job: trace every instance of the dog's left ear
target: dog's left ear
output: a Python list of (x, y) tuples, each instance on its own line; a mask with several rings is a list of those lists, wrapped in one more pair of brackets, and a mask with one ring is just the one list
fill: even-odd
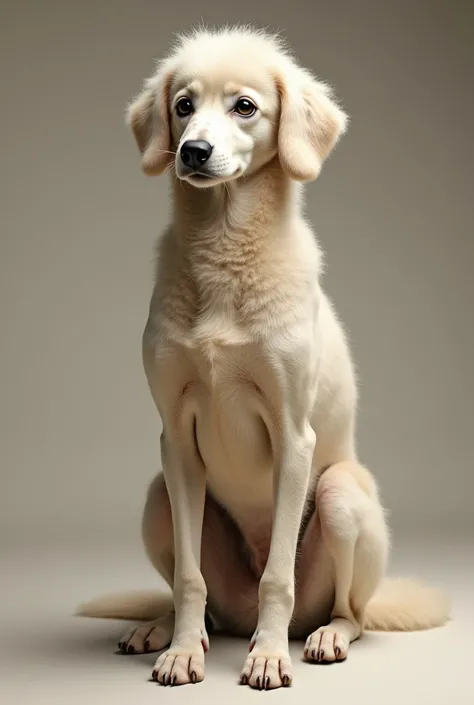
[(292, 65), (290, 69), (277, 78), (277, 86), (280, 97), (280, 120), (278, 136), (278, 148), (281, 165), (290, 177), (298, 181), (311, 181), (317, 178), (324, 162), (345, 130), (348, 120), (347, 116), (335, 102), (329, 87), (315, 79), (308, 71)]

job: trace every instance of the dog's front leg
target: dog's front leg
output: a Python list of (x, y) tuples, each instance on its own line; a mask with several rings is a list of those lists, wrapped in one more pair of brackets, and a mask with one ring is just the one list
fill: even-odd
[(204, 622), (206, 598), (206, 587), (200, 568), (201, 540), (206, 487), (204, 469), (195, 446), (192, 418), (188, 423), (166, 429), (162, 437), (162, 464), (172, 511), (174, 542), (174, 575), (173, 592), (175, 607), (175, 625), (173, 638), (170, 647), (157, 660), (152, 677), (163, 685), (177, 685), (204, 680), (204, 654), (208, 649), (209, 644)]
[(315, 443), (315, 434), (307, 420), (286, 419), (280, 429), (280, 452), (275, 473), (273, 528), (269, 555), (259, 588), (259, 614), (257, 627), (251, 642), (249, 655), (244, 665), (241, 677), (242, 683), (248, 683), (251, 687), (266, 689), (289, 685), (292, 680), (292, 669), (288, 646), (288, 629), (294, 606), (294, 578), (297, 543), (307, 491)]

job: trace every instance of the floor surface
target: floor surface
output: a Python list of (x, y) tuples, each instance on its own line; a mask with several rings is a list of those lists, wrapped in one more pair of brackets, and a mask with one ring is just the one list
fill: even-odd
[(301, 660), (303, 643), (293, 643), (294, 684), (292, 688), (263, 693), (238, 685), (239, 672), (245, 657), (247, 645), (243, 640), (213, 637), (207, 660), (205, 681), (200, 684), (174, 688), (164, 688), (148, 681), (155, 655), (123, 656), (115, 653), (117, 641), (129, 623), (72, 617), (76, 604), (106, 592), (160, 586), (151, 567), (147, 563), (139, 544), (107, 546), (97, 541), (95, 546), (82, 546), (72, 543), (67, 551), (56, 542), (47, 547), (39, 541), (37, 546), (2, 548), (0, 620), (2, 633), (0, 667), (0, 702), (5, 705), (30, 704), (144, 705), (167, 702), (179, 705), (224, 702), (228, 705), (272, 700), (291, 705), (301, 702), (363, 705), (474, 705), (473, 645), (474, 615), (474, 549), (469, 539), (453, 539), (438, 544), (414, 541), (396, 548), (391, 573), (415, 575), (447, 588), (453, 598), (453, 619), (446, 627), (432, 631), (408, 634), (368, 634), (352, 646), (346, 662), (327, 666), (306, 664)]

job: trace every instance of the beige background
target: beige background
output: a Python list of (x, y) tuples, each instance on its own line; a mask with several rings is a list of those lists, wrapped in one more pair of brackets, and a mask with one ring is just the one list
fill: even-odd
[[(472, 672), (474, 483), (472, 440), (474, 429), (474, 332), (473, 135), (474, 3), (470, 0), (293, 0), (279, 4), (274, 0), (180, 0), (172, 3), (155, 0), (0, 0), (0, 222), (0, 672), (0, 701), (13, 705), (154, 704), (170, 699), (177, 705), (223, 702), (234, 705), (274, 696), (289, 705), (313, 702), (335, 705), (471, 705), (474, 701)], [(164, 691), (148, 681), (156, 655), (118, 657), (114, 645), (130, 625), (71, 617), (76, 604), (105, 592), (163, 586), (140, 546), (139, 525), (146, 485), (158, 467), (159, 425), (141, 367), (141, 337), (151, 289), (153, 241), (169, 217), (166, 181), (142, 177), (135, 145), (123, 122), (124, 106), (167, 46), (171, 34), (204, 19), (209, 22), (253, 21), (283, 30), (303, 62), (333, 84), (352, 117), (352, 126), (318, 182), (308, 188), (308, 210), (328, 257), (326, 283), (350, 332), (361, 381), (359, 438), (361, 455), (378, 476), (395, 530), (392, 570), (443, 586), (453, 598), (453, 621), (443, 629), (411, 634), (369, 634), (352, 646), (348, 661), (333, 668), (313, 667), (301, 661), (302, 644), (292, 643), (294, 687), (266, 696), (237, 686), (247, 642), (214, 636), (206, 662), (206, 679), (202, 685)]]
[(59, 536), (136, 534), (146, 485), (158, 466), (158, 422), (141, 367), (140, 339), (151, 289), (153, 241), (168, 219), (167, 182), (141, 176), (136, 148), (123, 123), (123, 108), (166, 47), (172, 33), (198, 22), (251, 21), (283, 30), (303, 63), (334, 84), (352, 119), (351, 128), (318, 182), (308, 188), (308, 210), (329, 259), (326, 283), (350, 332), (361, 381), (360, 446), (362, 457), (378, 476), (395, 526), (435, 524), (441, 531), (473, 524), (474, 468), (472, 447), (474, 382), (473, 89), (473, 2), (427, 0), (261, 3), (245, 0), (228, 4), (210, 0), (167, 3), (140, 0), (1, 2), (0, 64), (2, 92), (1, 125), (0, 362), (1, 532), (24, 539), (46, 532)]

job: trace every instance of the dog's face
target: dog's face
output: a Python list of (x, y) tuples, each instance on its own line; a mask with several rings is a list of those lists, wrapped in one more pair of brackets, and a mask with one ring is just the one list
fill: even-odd
[(333, 100), (329, 89), (295, 64), (274, 39), (246, 30), (229, 30), (217, 33), (202, 32), (184, 40), (174, 54), (160, 65), (156, 74), (146, 82), (145, 89), (129, 109), (129, 119), (141, 152), (143, 170), (148, 174), (160, 174), (169, 166), (173, 166), (177, 177), (197, 187), (208, 187), (254, 173), (278, 154), (281, 166), (294, 180), (309, 181), (317, 177), (323, 162), (332, 149), (345, 126), (346, 117)]
[(238, 178), (244, 174), (255, 170), (277, 153), (276, 121), (278, 109), (278, 99), (272, 82), (260, 85), (248, 77), (247, 81), (227, 80), (228, 76), (219, 76), (219, 80), (211, 80), (207, 77), (201, 76), (193, 79), (181, 88), (178, 81), (171, 100), (171, 126), (172, 146), (176, 149), (175, 166), (177, 177), (188, 181), (196, 187), (204, 187)]

